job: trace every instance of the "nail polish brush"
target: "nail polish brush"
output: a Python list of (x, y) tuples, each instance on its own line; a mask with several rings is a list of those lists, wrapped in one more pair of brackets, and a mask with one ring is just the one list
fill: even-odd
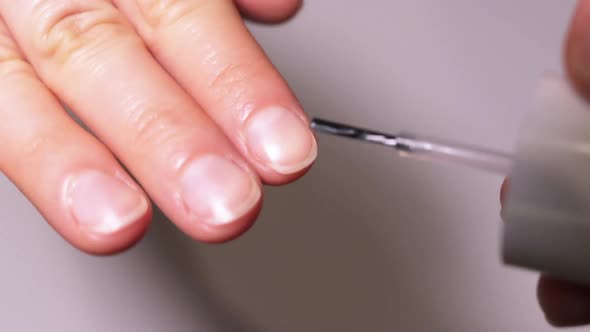
[(504, 175), (508, 173), (512, 164), (512, 156), (508, 154), (487, 149), (460, 144), (446, 142), (439, 139), (429, 139), (415, 135), (401, 134), (391, 134), (335, 122), (319, 118), (312, 119), (311, 127), (321, 133), (345, 137), (392, 148), (401, 156), (438, 162), (451, 162), (460, 164), (490, 172)]
[(316, 118), (312, 122), (312, 127), (318, 132), (355, 139), (388, 147), (404, 157), (425, 159), (437, 162), (452, 162), (510, 177), (510, 188), (501, 214), (505, 221), (502, 236), (502, 257), (505, 264), (541, 272), (546, 275), (583, 284), (590, 285), (590, 104), (576, 90), (564, 76), (548, 76), (541, 81), (536, 96), (536, 104), (532, 112), (527, 112), (518, 135), (515, 153), (510, 154), (477, 147), (424, 138), (419, 136), (400, 134), (396, 135)]

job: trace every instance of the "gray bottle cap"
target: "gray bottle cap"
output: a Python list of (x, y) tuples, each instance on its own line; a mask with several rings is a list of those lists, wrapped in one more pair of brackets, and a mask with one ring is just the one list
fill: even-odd
[(510, 177), (510, 188), (505, 206), (502, 212), (505, 222), (503, 236), (503, 259), (508, 264), (535, 270), (554, 277), (590, 285), (590, 104), (578, 94), (566, 78), (554, 76), (544, 78), (540, 83), (536, 95), (536, 107), (525, 118), (517, 145), (516, 155)]

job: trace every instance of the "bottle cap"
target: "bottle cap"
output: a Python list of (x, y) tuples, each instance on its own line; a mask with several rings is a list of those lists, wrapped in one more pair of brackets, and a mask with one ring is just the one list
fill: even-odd
[(541, 81), (537, 90), (535, 108), (525, 116), (517, 144), (513, 166), (510, 176), (510, 189), (502, 212), (505, 223), (503, 233), (503, 258), (505, 263), (538, 271), (553, 277), (590, 285), (590, 103), (579, 95), (567, 78), (559, 76), (549, 76)]

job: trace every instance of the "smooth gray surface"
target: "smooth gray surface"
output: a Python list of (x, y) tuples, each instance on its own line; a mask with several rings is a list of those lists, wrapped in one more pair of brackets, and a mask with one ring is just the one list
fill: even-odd
[[(47, 227), (33, 209), (6, 180), (0, 187), (5, 219), (0, 235), (3, 258), (0, 310), (0, 331), (214, 331), (218, 330), (303, 331), (553, 331), (544, 321), (535, 299), (536, 275), (503, 267), (500, 258), (500, 228), (498, 194), (501, 178), (453, 166), (438, 166), (400, 159), (381, 148), (329, 137), (320, 137), (320, 159), (308, 178), (290, 187), (269, 189), (263, 214), (257, 226), (245, 238), (223, 247), (196, 246), (163, 222), (156, 222), (146, 240), (130, 253), (105, 260), (77, 253)], [(446, 1), (426, 0), (309, 0), (302, 14), (291, 24), (277, 28), (253, 27), (254, 32), (290, 82), (310, 114), (387, 130), (403, 130), (510, 150), (522, 115), (529, 106), (531, 89), (545, 70), (559, 70), (562, 40), (574, 1), (536, 0), (450, 0)], [(226, 316), (217, 313), (211, 302), (234, 314)], [(222, 329), (213, 328), (220, 320), (229, 325)]]
[(527, 115), (517, 141), (517, 152), (510, 180), (510, 192), (507, 196), (502, 215), (506, 221), (503, 232), (502, 257), (506, 263), (533, 269), (554, 277), (579, 283), (590, 285), (590, 253), (587, 248), (590, 237), (590, 180), (587, 176), (587, 172), (590, 167), (590, 152), (586, 147), (590, 138), (590, 106), (575, 90), (572, 84), (564, 77), (551, 75), (540, 81), (536, 94), (535, 109)]

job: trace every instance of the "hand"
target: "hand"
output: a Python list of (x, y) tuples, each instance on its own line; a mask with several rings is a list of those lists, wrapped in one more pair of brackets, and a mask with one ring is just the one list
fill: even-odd
[[(152, 215), (150, 197), (176, 225), (191, 237), (205, 242), (221, 242), (236, 237), (251, 225), (261, 208), (262, 183), (277, 185), (293, 181), (304, 174), (316, 157), (317, 146), (305, 116), (294, 95), (245, 27), (239, 11), (250, 18), (268, 22), (279, 22), (294, 14), (300, 5), (300, 0), (116, 0), (0, 0), (0, 166), (0, 170), (27, 196), (54, 229), (76, 247), (93, 254), (112, 254), (129, 247), (144, 234)], [(62, 102), (92, 131), (92, 136), (66, 114)]]
[[(565, 327), (585, 325), (590, 324), (590, 287), (585, 287), (542, 276), (539, 281), (537, 291), (538, 300), (549, 322), (557, 327)], [(566, 42), (565, 57), (566, 67), (570, 77), (579, 91), (590, 101), (590, 0), (580, 0), (574, 16)], [(502, 186), (501, 195), (501, 201), (503, 202), (509, 189), (509, 180), (507, 179)]]
[[(555, 326), (566, 327), (590, 324), (590, 287), (585, 287), (553, 279), (542, 275), (538, 284), (537, 293), (538, 299), (548, 321)], [(571, 79), (582, 94), (590, 99), (590, 0), (580, 0), (569, 33), (566, 43), (565, 61), (567, 70)], [(509, 188), (509, 178), (502, 185), (501, 200), (503, 203)]]
[[(569, 327), (590, 324), (590, 287), (581, 286), (571, 283), (558, 280), (545, 276), (541, 276), (537, 288), (537, 297), (548, 321), (555, 326), (560, 327)], [(506, 179), (503, 184), (501, 189), (500, 196), (501, 203), (503, 204), (507, 196), (510, 184), (510, 180)]]

